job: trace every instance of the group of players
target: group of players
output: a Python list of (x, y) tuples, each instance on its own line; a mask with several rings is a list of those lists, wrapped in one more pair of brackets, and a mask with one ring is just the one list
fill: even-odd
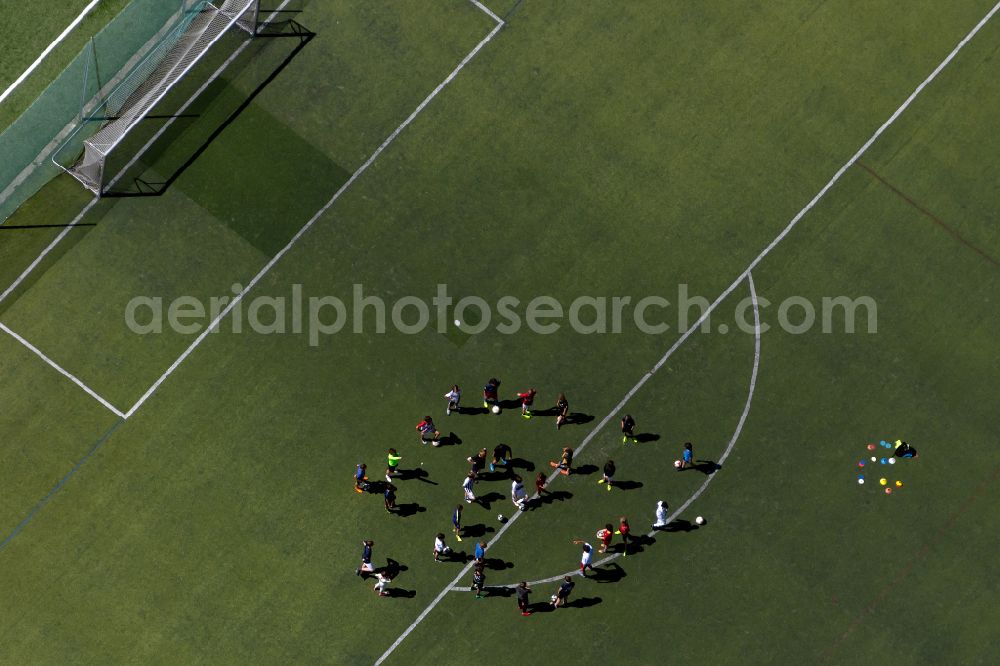
[[(507, 444), (496, 445), (490, 457), (486, 447), (466, 458), (471, 468), (462, 483), (465, 503), (477, 502), (473, 485), (485, 469), (495, 473), (497, 467), (511, 470), (512, 450)], [(373, 541), (362, 541), (362, 561), (355, 573), (362, 576), (373, 575), (377, 582), (373, 589), (380, 596), (389, 596), (388, 586), (394, 576), (392, 570), (382, 569), (376, 570), (372, 564)], [(401, 457), (395, 449), (389, 448), (387, 456), (384, 496), (386, 511), (391, 512), (395, 509), (396, 489), (392, 481), (400, 475), (398, 468)], [(471, 590), (477, 599), (485, 597), (486, 541), (479, 541), (475, 548)], [(605, 553), (610, 546), (613, 534), (621, 535), (626, 557), (632, 537), (627, 518), (622, 516), (616, 531), (610, 523), (596, 534), (601, 543), (599, 553)], [(415, 427), (422, 445), (441, 446), (442, 437), (431, 416), (426, 415)], [(483, 407), (495, 414), (502, 412), (499, 394), (500, 380), (490, 377), (483, 389)], [(522, 476), (511, 473), (511, 501), (518, 511), (526, 510), (529, 501)], [(549, 461), (550, 466), (566, 476), (573, 471), (573, 448), (565, 446), (558, 460)], [(530, 420), (537, 392), (533, 387), (517, 394), (521, 416)], [(569, 402), (561, 392), (555, 403), (556, 430), (570, 422)], [(454, 384), (443, 397), (447, 400), (446, 414), (461, 413), (462, 390)], [(567, 575), (551, 599), (553, 609), (565, 604), (575, 584)], [(639, 441), (634, 418), (626, 413), (620, 420), (623, 443)], [(355, 469), (355, 491), (361, 493), (371, 490), (366, 464), (360, 462)], [(533, 590), (523, 581), (515, 588), (519, 610), (524, 615), (530, 615), (528, 596)], [(451, 554), (443, 533), (435, 535), (433, 557), (435, 562), (445, 561)], [(580, 574), (586, 576), (593, 550), (591, 545), (580, 539), (574, 539), (574, 543), (582, 544)], [(599, 482), (610, 491), (614, 485), (615, 463), (608, 459)], [(457, 540), (462, 541), (462, 504), (455, 506), (452, 516), (453, 531)], [(539, 472), (535, 479), (535, 491), (538, 498), (548, 493), (546, 476)], [(666, 503), (661, 501), (657, 505), (655, 529), (666, 525)], [(683, 466), (691, 465), (692, 455), (690, 444), (685, 444)]]

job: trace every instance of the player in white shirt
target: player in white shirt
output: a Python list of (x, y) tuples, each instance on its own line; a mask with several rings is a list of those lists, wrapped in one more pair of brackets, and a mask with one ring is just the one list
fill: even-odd
[(522, 478), (518, 475), (514, 475), (511, 485), (511, 498), (512, 502), (518, 509), (522, 511), (526, 509), (526, 501), (527, 497)]
[(444, 560), (440, 559), (443, 556), (447, 557), (451, 553), (451, 549), (445, 543), (444, 539), (445, 537), (443, 533), (438, 533), (435, 538), (433, 556), (435, 562), (440, 562)]
[(450, 415), (454, 411), (460, 411), (460, 407), (461, 391), (458, 385), (453, 385), (452, 389), (442, 397), (448, 400), (448, 406), (446, 410), (446, 415)]
[(652, 526), (653, 530), (665, 528), (667, 524), (667, 503), (661, 500), (657, 502), (656, 513), (655, 511), (656, 521)]

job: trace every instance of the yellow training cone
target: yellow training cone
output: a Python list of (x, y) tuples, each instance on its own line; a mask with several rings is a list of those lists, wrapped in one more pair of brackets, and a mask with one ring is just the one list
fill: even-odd
[(880, 484), (884, 486), (888, 483), (886, 478), (881, 478), (879, 481)]
[(894, 484), (898, 487), (902, 487), (903, 484), (902, 481), (898, 480)]

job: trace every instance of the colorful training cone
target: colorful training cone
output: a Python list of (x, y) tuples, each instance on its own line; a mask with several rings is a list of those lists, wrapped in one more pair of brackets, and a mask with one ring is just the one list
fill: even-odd
[(895, 483), (896, 487), (902, 487), (903, 484), (902, 481), (898, 480)]
[(864, 467), (865, 463), (863, 460), (861, 461), (859, 461), (858, 464), (859, 467)]
[(880, 484), (884, 486), (888, 483), (887, 479), (885, 478), (881, 478), (879, 481)]
[(885, 493), (887, 494), (891, 494), (892, 492), (892, 488), (888, 487), (885, 488)]
[(876, 445), (871, 443), (867, 445), (867, 449), (869, 450), (873, 450), (877, 447), (874, 446)]

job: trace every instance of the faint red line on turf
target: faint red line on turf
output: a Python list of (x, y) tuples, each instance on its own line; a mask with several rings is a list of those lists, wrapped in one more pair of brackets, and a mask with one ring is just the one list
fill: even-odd
[(989, 254), (965, 238), (956, 230), (943, 221), (933, 213), (918, 203), (871, 168), (858, 160), (857, 165), (868, 173), (891, 191), (943, 229), (947, 233), (959, 242), (975, 252), (987, 261), (1000, 269), (1000, 262)]
[(974, 504), (978, 501), (985, 490), (1000, 477), (1000, 464), (993, 471), (969, 496), (962, 505), (950, 515), (932, 539), (924, 544), (916, 555), (910, 559), (906, 567), (900, 570), (892, 580), (884, 586), (871, 602), (865, 607), (844, 633), (826, 652), (821, 659), (821, 663), (829, 663), (837, 649), (854, 633), (866, 617), (874, 613), (876, 609), (913, 571), (919, 563), (926, 559), (931, 551), (955, 525), (958, 519)]

